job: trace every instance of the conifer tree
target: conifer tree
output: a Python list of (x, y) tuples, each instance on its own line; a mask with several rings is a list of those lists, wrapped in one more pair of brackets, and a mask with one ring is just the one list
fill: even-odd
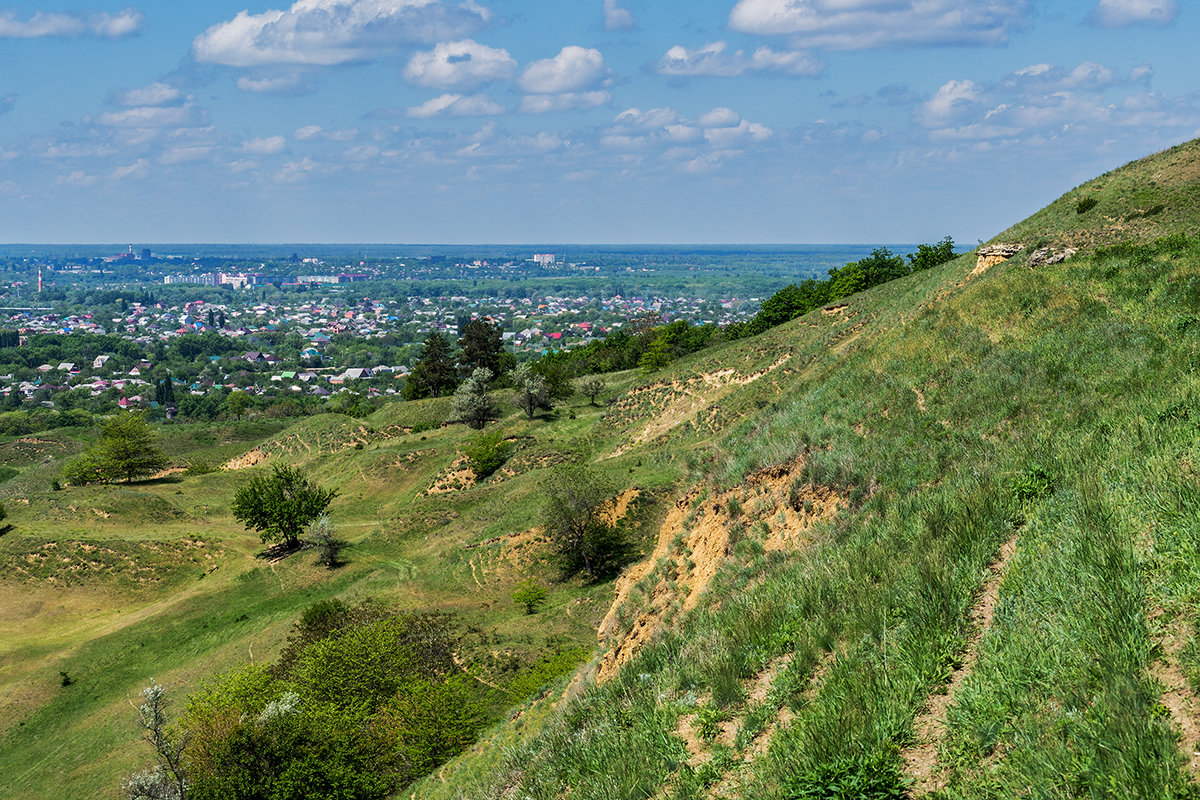
[(463, 328), (459, 344), (461, 349), (458, 361), (459, 370), (464, 376), (471, 375), (476, 369), (487, 368), (495, 378), (506, 372), (503, 345), (502, 330), (500, 326), (483, 319), (474, 319)]
[(403, 390), (404, 399), (419, 399), (425, 397), (440, 397), (452, 391), (458, 383), (449, 340), (440, 332), (433, 332), (426, 339), (420, 356)]

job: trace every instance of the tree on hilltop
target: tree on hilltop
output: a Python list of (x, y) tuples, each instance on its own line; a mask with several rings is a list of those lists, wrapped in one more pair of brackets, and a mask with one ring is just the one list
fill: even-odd
[(513, 379), (516, 403), (526, 414), (531, 420), (538, 409), (552, 409), (551, 393), (547, 382), (543, 376), (535, 372), (530, 362), (524, 362), (513, 371)]
[(121, 412), (104, 425), (100, 441), (64, 467), (63, 476), (70, 483), (78, 485), (123, 480), (130, 482), (137, 478), (157, 473), (167, 466), (168, 460), (158, 448), (155, 435), (143, 416), (136, 412)]
[(454, 394), (451, 407), (451, 417), (453, 421), (460, 421), (475, 429), (482, 429), (489, 420), (496, 418), (497, 409), (488, 394), (493, 374), (489, 369), (480, 367), (474, 370), (470, 377), (460, 385)]

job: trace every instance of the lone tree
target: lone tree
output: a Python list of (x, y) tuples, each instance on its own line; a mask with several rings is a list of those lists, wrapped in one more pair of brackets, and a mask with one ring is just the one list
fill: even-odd
[(582, 570), (593, 580), (615, 567), (624, 555), (625, 544), (619, 530), (602, 513), (603, 507), (612, 494), (610, 487), (604, 479), (592, 470), (579, 465), (568, 465), (555, 470), (545, 483), (545, 502), (542, 513), (543, 524), (558, 553), (564, 572), (570, 575)]
[(591, 405), (596, 406), (596, 397), (606, 391), (608, 387), (602, 378), (596, 375), (590, 375), (582, 378), (578, 383), (578, 391), (583, 395), (588, 397)]
[(140, 413), (126, 412), (113, 417), (104, 425), (100, 441), (64, 467), (63, 474), (66, 480), (73, 484), (108, 482), (123, 479), (128, 482), (158, 472), (167, 466), (168, 460), (157, 447), (155, 434)]
[(402, 391), (402, 396), (408, 400), (420, 399), (426, 397), (440, 397), (452, 391), (457, 384), (457, 375), (452, 354), (452, 345), (444, 335), (438, 332), (433, 332), (425, 340), (421, 354), (412, 371)]
[(529, 361), (517, 366), (512, 375), (515, 391), (516, 404), (526, 413), (528, 418), (532, 419), (537, 410), (552, 408), (551, 395), (550, 389), (545, 378), (534, 370)]
[(546, 603), (548, 598), (548, 589), (532, 577), (521, 582), (511, 593), (511, 597), (515, 603), (524, 606), (527, 616), (536, 613), (540, 606)]
[(470, 377), (459, 386), (454, 395), (451, 408), (452, 419), (460, 421), (475, 429), (482, 429), (488, 421), (496, 417), (497, 411), (488, 394), (490, 383), (494, 374), (489, 369), (480, 367), (474, 370)]
[(337, 494), (337, 490), (326, 490), (311, 481), (297, 467), (275, 464), (271, 476), (256, 476), (236, 492), (231, 508), (234, 517), (249, 530), (257, 530), (263, 543), (281, 543), (290, 548), (298, 547), (300, 536), (308, 524), (320, 516)]

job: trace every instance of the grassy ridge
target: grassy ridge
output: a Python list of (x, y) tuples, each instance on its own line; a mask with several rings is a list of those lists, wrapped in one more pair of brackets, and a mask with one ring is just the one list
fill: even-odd
[[(914, 720), (959, 667), (971, 633), (971, 608), (1003, 541), (1016, 536), (1016, 555), (1001, 586), (999, 607), (950, 711), (946, 736), (937, 743), (945, 797), (1011, 797), (1033, 788), (1043, 797), (1183, 797), (1194, 793), (1156, 675), (1166, 661), (1179, 660), (1195, 675), (1195, 645), (1176, 656), (1159, 646), (1168, 627), (1195, 634), (1197, 514), (1195, 378), (1200, 240), (1178, 236), (1165, 242), (1119, 247), (1034, 271), (1021, 256), (970, 281), (968, 259), (875, 290), (851, 303), (867, 327), (843, 349), (830, 347), (762, 413), (723, 438), (697, 469), (717, 486), (737, 486), (754, 471), (798, 456), (807, 459), (805, 479), (841, 489), (858, 501), (806, 550), (781, 559), (745, 540), (734, 548), (702, 606), (656, 638), (615, 680), (589, 689), (498, 768), (492, 755), (486, 771), (463, 761), (446, 784), (425, 783), (419, 797), (555, 797), (568, 784), (573, 798), (750, 796), (823, 797), (834, 779), (864, 787), (858, 797), (899, 797), (910, 791), (901, 752), (915, 743)], [(1142, 195), (1121, 187), (1141, 185), (1179, 150), (1106, 177), (1112, 213), (1134, 214)], [(1000, 237), (1063, 235), (1065, 214), (1054, 208)], [(802, 350), (821, 334), (812, 314), (779, 331)], [(728, 724), (727, 734), (689, 742), (688, 728)], [(751, 692), (757, 680), (783, 662), (766, 698)], [(1174, 233), (1166, 215), (1138, 231)], [(1175, 189), (1179, 197), (1195, 197), (1194, 183)]]

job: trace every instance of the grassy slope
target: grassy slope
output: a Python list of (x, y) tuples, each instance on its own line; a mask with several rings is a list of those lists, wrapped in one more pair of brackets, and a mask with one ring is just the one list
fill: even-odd
[[(700, 355), (690, 369), (708, 371), (752, 348), (789, 347), (803, 368), (781, 372), (777, 392), (724, 400), (727, 410), (768, 403), (694, 459), (695, 478), (713, 494), (752, 481), (755, 471), (798, 458), (805, 462), (802, 480), (831, 487), (854, 502), (850, 510), (809, 533), (813, 544), (785, 554), (765, 552), (751, 531), (735, 544), (700, 607), (678, 616), (614, 680), (586, 688), (554, 712), (539, 707), (415, 792), (420, 797), (557, 797), (570, 785), (572, 798), (787, 796), (811, 789), (834, 772), (902, 780), (905, 755), (919, 743), (914, 723), (952, 677), (957, 684), (944, 736), (933, 742), (946, 797), (1055, 797), (1180, 797), (1193, 793), (1159, 677), (1170, 669), (1198, 679), (1195, 606), (1200, 596), (1200, 481), (1196, 470), (1200, 385), (1192, 372), (1200, 346), (1200, 243), (1150, 247), (1095, 259), (1087, 246), (1200, 232), (1200, 146), (1195, 141), (1108, 174), (1067, 195), (997, 239), (1082, 245), (1085, 252), (1062, 264), (1030, 270), (1023, 254), (971, 280), (972, 256), (851, 299), (852, 320), (838, 326), (819, 311), (756, 340)], [(972, 608), (1005, 542), (1015, 540), (992, 625), (972, 646)], [(1080, 192), (1094, 193), (1100, 202), (1084, 216), (1074, 211)], [(707, 719), (714, 737), (688, 735)], [(1138, 213), (1161, 201), (1166, 208), (1148, 217)]]
[[(255, 445), (342, 489), (332, 513), (354, 545), (350, 565), (330, 575), (302, 556), (270, 566), (253, 558), (260, 545), (227, 515), (228, 499), (250, 470), (168, 479), (127, 488), (50, 490), (58, 459), (81, 447), (67, 435), (46, 444), (0, 443), (0, 458), (22, 472), (0, 488), (17, 528), (0, 541), (7, 568), (0, 589), (0, 797), (102, 796), (143, 759), (127, 702), (152, 677), (181, 694), (215, 670), (273, 656), (299, 610), (320, 597), (383, 595), (409, 606), (458, 610), (481, 631), (470, 638), (476, 667), (497, 680), (511, 680), (495, 653), (529, 663), (541, 651), (589, 646), (611, 599), (611, 587), (557, 584), (544, 613), (525, 618), (507, 596), (524, 576), (553, 577), (541, 551), (512, 540), (465, 548), (533, 525), (541, 468), (566, 458), (591, 461), (625, 483), (665, 498), (697, 484), (710, 497), (747, 485), (758, 469), (800, 461), (799, 479), (842, 496), (849, 510), (808, 532), (811, 546), (767, 552), (757, 526), (742, 530), (699, 607), (688, 613), (668, 608), (669, 625), (616, 679), (554, 708), (550, 692), (416, 792), (430, 797), (557, 796), (569, 784), (574, 797), (703, 796), (714, 788), (772, 798), (798, 776), (845, 758), (896, 768), (922, 708), (959, 662), (971, 632), (969, 610), (1003, 541), (1017, 535), (1017, 552), (1002, 588), (1000, 609), (953, 707), (940, 751), (954, 797), (1005, 796), (1034, 783), (1049, 797), (1103, 796), (1109, 786), (1158, 797), (1184, 780), (1170, 725), (1149, 675), (1164, 628), (1183, 624), (1189, 636), (1200, 574), (1192, 567), (1200, 491), (1191, 468), (1200, 397), (1189, 374), (1200, 332), (1200, 257), (1194, 248), (1028, 270), (1022, 255), (970, 281), (971, 256), (857, 297), (842, 314), (814, 314), (753, 339), (705, 351), (647, 381), (620, 376), (620, 399), (603, 412), (574, 401), (576, 416), (528, 422), (513, 413), (500, 424), (522, 444), (514, 460), (520, 474), (443, 495), (421, 493), (447, 471), (469, 432), (460, 427), (423, 429), (442, 415), (445, 401), (390, 405), (365, 422), (318, 417), (287, 428), (239, 423), (224, 430), (166, 429), (172, 457), (218, 463)], [(1195, 143), (1088, 183), (998, 238), (1082, 245), (1196, 229)], [(677, 727), (696, 713), (727, 726), (729, 735), (690, 755)], [(1084, 216), (1073, 211), (1080, 190), (1095, 191), (1101, 202)], [(1166, 209), (1132, 218), (1152, 190)], [(1176, 660), (1199, 675), (1200, 660), (1186, 647)], [(778, 671), (766, 694), (752, 688)]]
[[(603, 410), (577, 398), (552, 417), (527, 421), (513, 410), (499, 424), (519, 445), (509, 464), (518, 474), (500, 475), (469, 489), (425, 497), (424, 492), (450, 466), (472, 433), (460, 425), (409, 434), (445, 417), (445, 400), (393, 405), (362, 421), (329, 415), (290, 424), (249, 422), (163, 428), (164, 447), (177, 463), (221, 463), (255, 445), (273, 457), (302, 465), (318, 480), (341, 491), (330, 510), (342, 535), (352, 541), (348, 565), (330, 574), (305, 553), (271, 565), (255, 557), (263, 546), (232, 519), (227, 506), (236, 487), (271, 464), (194, 476), (178, 474), (130, 486), (51, 489), (62, 459), (83, 445), (62, 432), (38, 442), (0, 443), (0, 456), (22, 471), (0, 487), (15, 530), (0, 538), (0, 711), (0, 797), (104, 796), (147, 755), (137, 741), (130, 702), (151, 677), (171, 688), (177, 701), (215, 671), (274, 656), (301, 609), (323, 597), (386, 597), (407, 607), (460, 611), (469, 628), (464, 656), (479, 673), (502, 685), (515, 685), (514, 703), (538, 686), (532, 668), (543, 654), (563, 654), (549, 671), (571, 669), (594, 645), (595, 628), (608, 606), (608, 588), (572, 581), (555, 584), (544, 612), (529, 618), (508, 597), (522, 578), (557, 579), (544, 548), (525, 539), (465, 549), (464, 545), (529, 530), (537, 521), (540, 465), (590, 458), (596, 448), (614, 447), (592, 433)], [(648, 491), (641, 515), (653, 514), (654, 496), (668, 491), (679, 471), (667, 459), (613, 459), (604, 468)], [(67, 672), (74, 683), (62, 687), (59, 672)], [(616, 376), (614, 392), (631, 377)]]

